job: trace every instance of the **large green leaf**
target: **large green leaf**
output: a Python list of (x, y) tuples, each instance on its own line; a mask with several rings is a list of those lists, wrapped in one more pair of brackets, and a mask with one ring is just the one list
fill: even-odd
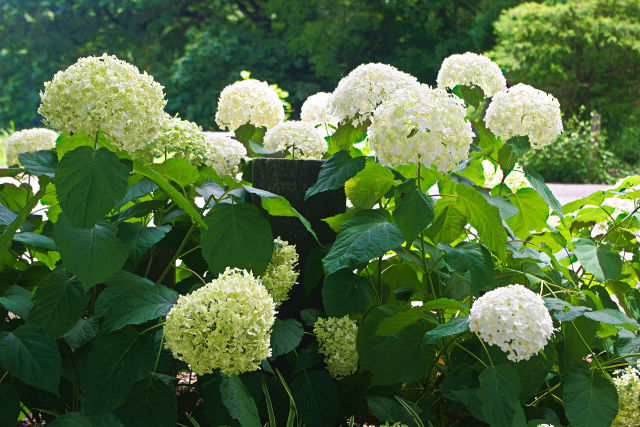
[(435, 328), (425, 333), (424, 337), (426, 344), (435, 344), (440, 338), (453, 335), (464, 332), (469, 330), (469, 320), (467, 316), (463, 317), (456, 317), (445, 323), (439, 325)]
[(0, 204), (0, 225), (8, 226), (9, 225), (13, 222), (15, 221), (18, 216), (18, 214), (9, 209), (3, 205)]
[(13, 239), (15, 242), (19, 242), (37, 249), (43, 249), (47, 251), (56, 251), (57, 249), (54, 240), (47, 236), (41, 234), (29, 232), (21, 232), (15, 234)]
[(164, 238), (167, 233), (171, 230), (171, 226), (166, 225), (154, 227), (144, 227), (136, 223), (123, 222), (118, 225), (118, 236), (125, 242), (131, 246), (131, 252), (129, 256), (134, 263), (138, 263), (151, 248), (157, 243)]
[(95, 425), (93, 419), (89, 416), (83, 413), (77, 412), (69, 412), (57, 418), (49, 424), (54, 427), (92, 427)]
[(0, 254), (6, 253), (10, 247), (16, 232), (24, 222), (43, 196), (47, 190), (47, 183), (49, 182), (49, 178), (43, 176), (39, 181), (40, 188), (36, 194), (32, 197), (29, 200), (18, 213), (17, 216), (14, 212), (7, 209), (2, 205), (0, 205), (0, 225), (7, 225), (7, 226), (0, 236)]
[(50, 335), (56, 338), (61, 337), (74, 326), (84, 312), (90, 297), (84, 290), (82, 284), (73, 280), (63, 280), (50, 286), (39, 288), (33, 299), (33, 306), (29, 318), (29, 323), (39, 326), (46, 330)]
[(405, 241), (396, 224), (389, 222), (384, 212), (379, 210), (365, 210), (358, 212), (350, 219), (343, 224), (337, 237), (327, 256), (322, 260), (326, 275), (332, 274), (343, 268), (353, 268), (357, 265), (383, 255), (388, 251), (399, 246)]
[(301, 323), (294, 319), (288, 319), (282, 320), (276, 317), (271, 336), (272, 357), (276, 357), (280, 355), (288, 353), (294, 350), (300, 343), (304, 334), (304, 330)]
[(563, 209), (560, 203), (545, 183), (543, 178), (538, 174), (534, 171), (525, 169), (525, 176), (529, 181), (533, 187), (538, 193), (545, 201), (551, 209), (555, 212), (562, 218), (563, 216)]
[(465, 207), (456, 205), (455, 201), (448, 198), (444, 198), (437, 201), (435, 207), (435, 216), (432, 224), (427, 231), (427, 235), (435, 242), (440, 242), (449, 244), (456, 240), (464, 231), (467, 224), (467, 215)]
[[(448, 309), (468, 313), (468, 306), (456, 300), (447, 298), (438, 298), (436, 299), (424, 302), (422, 306), (418, 307), (413, 307), (408, 310), (402, 311), (393, 316), (386, 318), (380, 322), (376, 331), (376, 335), (383, 336), (396, 334), (406, 327), (428, 317), (432, 317), (430, 312), (437, 310), (441, 310)], [(429, 336), (430, 333), (436, 330), (426, 332), (425, 337)], [(438, 325), (440, 327), (445, 325)]]
[(512, 194), (508, 198), (514, 206), (518, 208), (519, 212), (515, 215), (506, 220), (507, 223), (518, 237), (524, 240), (533, 232), (541, 231), (548, 227), (547, 220), (549, 213), (549, 207), (545, 201), (534, 189), (528, 188), (523, 188)]
[(87, 357), (86, 374), (82, 377), (81, 384), (82, 392), (81, 399), (84, 410), (92, 414), (106, 414), (121, 406), (125, 401), (130, 389), (135, 383), (148, 375), (153, 367), (156, 354), (150, 335), (146, 334), (140, 335), (134, 328), (126, 328), (110, 334), (99, 336), (95, 341)]
[(466, 207), (469, 222), (478, 232), (479, 237), (489, 250), (494, 251), (502, 260), (506, 255), (506, 245), (507, 235), (501, 220), (499, 210), (497, 207), (490, 204), (482, 197), (478, 191), (471, 187), (461, 184), (457, 184), (456, 191), (461, 201)]
[(332, 135), (330, 140), (331, 144), (330, 148), (333, 150), (344, 150), (348, 151), (352, 146), (354, 144), (363, 140), (366, 136), (367, 128), (367, 124), (362, 124), (356, 127), (355, 127), (350, 123), (342, 123), (338, 128), (334, 134)]
[(509, 365), (500, 365), (486, 367), (479, 375), (479, 388), (476, 396), (482, 401), (482, 412), (486, 421), (493, 427), (511, 427), (517, 425), (515, 422), (518, 413), (522, 411), (518, 397), (520, 389), (520, 380), (518, 375), (514, 368)]
[(31, 292), (17, 285), (12, 285), (7, 288), (3, 297), (0, 297), (0, 303), (5, 309), (14, 313), (26, 320), (28, 317), (33, 305), (32, 300), (33, 296)]
[(27, 172), (33, 175), (38, 176), (45, 175), (54, 178), (58, 161), (57, 155), (51, 150), (41, 150), (39, 151), (20, 153), (19, 156), (20, 162)]
[(353, 177), (365, 167), (366, 157), (362, 156), (352, 158), (347, 151), (339, 151), (324, 162), (318, 175), (317, 182), (305, 192), (305, 200), (312, 196), (321, 192), (343, 187), (346, 181)]
[(72, 225), (81, 228), (90, 228), (106, 215), (126, 195), (129, 171), (119, 160), (117, 156), (106, 148), (101, 148), (96, 151), (89, 147), (83, 146), (68, 153), (62, 158), (56, 169), (56, 184), (57, 196), (61, 207)]
[(377, 203), (379, 199), (387, 193), (394, 185), (394, 175), (391, 170), (377, 163), (371, 161), (367, 163), (365, 167), (352, 178), (345, 182), (345, 191), (347, 196), (356, 208), (370, 209)]
[(312, 427), (324, 427), (336, 424), (338, 412), (338, 396), (336, 383), (326, 371), (313, 370), (303, 372), (294, 379), (290, 386), (297, 409), (305, 425)]
[(481, 290), (491, 286), (493, 282), (493, 269), (494, 267), (491, 255), (485, 247), (478, 243), (472, 242), (469, 242), (458, 245), (456, 248), (452, 248), (447, 245), (438, 246), (444, 250), (446, 255), (446, 261), (452, 269), (462, 274), (469, 272), (471, 280), (470, 284), (474, 295), (479, 295)]
[(579, 362), (574, 365), (563, 383), (563, 403), (566, 415), (573, 427), (609, 427), (615, 418), (618, 411), (618, 395), (615, 387), (610, 377), (606, 376), (598, 369), (590, 369), (585, 362)]
[(246, 387), (236, 374), (231, 376), (223, 376), (220, 386), (221, 398), (229, 413), (234, 419), (238, 420), (243, 427), (262, 427), (259, 416), (257, 407), (253, 399), (249, 393)]
[(404, 237), (407, 242), (411, 242), (434, 220), (434, 205), (432, 199), (422, 192), (417, 190), (414, 183), (413, 188), (408, 191), (400, 191), (396, 188), (396, 207), (393, 213), (393, 217)]
[(391, 398), (380, 396), (367, 396), (367, 402), (372, 414), (381, 421), (391, 423), (400, 422), (409, 426), (414, 427), (417, 425), (411, 414), (396, 400)]
[(372, 299), (371, 288), (367, 279), (361, 276), (356, 275), (350, 269), (342, 269), (326, 277), (322, 289), (322, 295), (323, 303), (327, 315), (335, 317), (341, 317), (348, 314), (357, 314), (365, 310), (370, 304)]
[(13, 331), (0, 333), (0, 362), (10, 374), (30, 385), (48, 391), (57, 395), (61, 374), (61, 357), (55, 339), (50, 336), (41, 328), (31, 325), (22, 325)]
[(581, 238), (575, 244), (574, 253), (585, 270), (594, 275), (595, 279), (601, 282), (609, 280), (614, 280), (620, 277), (622, 269), (622, 261), (619, 255), (605, 246), (599, 246), (590, 239)]
[(209, 266), (211, 274), (215, 277), (227, 267), (237, 267), (252, 270), (255, 275), (261, 275), (265, 271), (273, 253), (273, 238), (271, 232), (271, 226), (254, 205), (245, 203), (241, 204), (218, 204), (213, 207), (206, 218), (209, 228), (201, 234), (202, 253)]
[(14, 386), (5, 382), (5, 383), (0, 384), (0, 425), (5, 426), (15, 426), (20, 410), (20, 397)]
[(151, 375), (146, 378), (136, 383), (130, 391), (124, 404), (115, 413), (124, 424), (134, 426), (175, 427), (177, 419), (177, 402), (175, 386), (166, 384), (155, 375)]
[(151, 165), (150, 168), (164, 177), (177, 183), (182, 187), (186, 187), (195, 182), (199, 175), (197, 168), (189, 163), (186, 159), (178, 158), (170, 158), (161, 163)]
[(54, 228), (53, 237), (58, 247), (64, 265), (82, 281), (86, 289), (91, 288), (94, 284), (103, 282), (119, 270), (124, 264), (132, 248), (118, 238), (115, 226), (107, 223), (96, 224), (92, 229), (79, 229), (72, 226), (65, 214), (61, 214)]
[(97, 335), (99, 328), (99, 322), (97, 317), (91, 317), (87, 319), (83, 318), (79, 319), (71, 329), (65, 333), (63, 337), (71, 349), (74, 351), (91, 340)]

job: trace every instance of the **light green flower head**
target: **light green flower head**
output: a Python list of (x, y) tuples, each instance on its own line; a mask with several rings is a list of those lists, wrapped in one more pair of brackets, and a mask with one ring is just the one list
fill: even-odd
[(320, 317), (314, 324), (314, 332), (320, 345), (319, 351), (324, 355), (324, 360), (330, 375), (337, 379), (352, 374), (357, 370), (358, 360), (358, 355), (356, 347), (357, 332), (358, 328), (356, 322), (350, 319), (348, 315), (341, 318), (330, 317), (325, 319)]
[(168, 157), (183, 158), (193, 165), (198, 166), (204, 163), (208, 159), (209, 153), (209, 145), (204, 135), (200, 126), (195, 123), (165, 114), (162, 126), (159, 133), (152, 143), (152, 150), (162, 155), (166, 153)]
[(261, 279), (264, 285), (268, 290), (277, 306), (288, 299), (288, 293), (295, 283), (300, 274), (295, 270), (299, 257), (296, 251), (295, 245), (290, 245), (287, 241), (283, 241), (279, 237), (275, 239), (275, 246), (271, 260), (264, 274)]
[(261, 361), (271, 356), (270, 340), (271, 331), (275, 318), (275, 304), (265, 288), (251, 273), (244, 270), (227, 268), (217, 279), (190, 294), (180, 297), (167, 316), (164, 331), (166, 341), (165, 345), (173, 352), (174, 356), (190, 365), (194, 372), (200, 375), (213, 372), (216, 368), (226, 375), (238, 374), (258, 370)]
[(613, 379), (618, 393), (619, 409), (618, 413), (611, 426), (614, 427), (624, 427), (637, 425), (640, 418), (640, 371), (634, 367), (628, 366), (625, 370), (619, 371), (617, 376)]
[(6, 141), (6, 153), (7, 165), (11, 166), (19, 163), (18, 154), (23, 153), (49, 149), (55, 147), (58, 134), (52, 130), (41, 128), (36, 128), (32, 129), (28, 129), (16, 132), (9, 136)]
[(146, 73), (140, 73), (138, 68), (113, 56), (104, 54), (100, 57), (83, 57), (65, 70), (57, 72), (51, 82), (46, 82), (44, 91), (40, 93), (41, 101), (38, 113), (42, 115), (50, 126), (61, 132), (84, 132), (92, 135), (99, 131), (103, 133), (119, 148), (128, 152), (140, 150), (153, 140), (159, 131), (164, 115), (165, 100), (162, 86)]

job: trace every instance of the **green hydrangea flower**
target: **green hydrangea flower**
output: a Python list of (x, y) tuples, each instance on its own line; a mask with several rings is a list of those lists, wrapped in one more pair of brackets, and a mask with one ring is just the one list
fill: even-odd
[(358, 355), (356, 347), (357, 330), (358, 328), (356, 322), (350, 319), (348, 315), (341, 318), (330, 317), (325, 319), (320, 317), (314, 324), (314, 332), (320, 345), (319, 351), (324, 355), (325, 363), (329, 372), (333, 377), (338, 379), (353, 373), (357, 370), (358, 360)]
[(162, 155), (166, 155), (170, 157), (183, 158), (193, 165), (198, 166), (204, 163), (208, 160), (209, 154), (209, 145), (200, 126), (195, 123), (181, 119), (177, 116), (173, 117), (166, 114), (160, 131), (151, 146), (153, 151)]
[(290, 245), (287, 241), (281, 240), (279, 237), (275, 239), (275, 246), (271, 260), (261, 280), (271, 295), (277, 307), (288, 299), (288, 293), (295, 283), (300, 274), (295, 270), (299, 257), (296, 251), (295, 245)]
[(16, 132), (9, 136), (6, 141), (6, 155), (7, 165), (11, 166), (19, 163), (18, 154), (23, 153), (49, 149), (55, 147), (58, 134), (52, 130), (41, 128), (36, 128), (32, 129), (28, 129)]
[(614, 427), (624, 427), (636, 425), (640, 419), (640, 372), (635, 368), (629, 366), (624, 370), (618, 372), (618, 376), (613, 379), (617, 389), (619, 404), (619, 411), (611, 426)]

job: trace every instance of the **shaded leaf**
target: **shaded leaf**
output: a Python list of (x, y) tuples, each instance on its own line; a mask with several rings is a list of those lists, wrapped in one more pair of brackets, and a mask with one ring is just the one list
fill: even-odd
[(294, 350), (301, 342), (304, 332), (302, 324), (294, 319), (286, 319), (282, 320), (276, 317), (271, 336), (272, 357), (274, 358), (280, 355), (288, 353)]
[(71, 280), (64, 280), (49, 286), (38, 289), (33, 299), (33, 306), (29, 318), (30, 323), (41, 327), (49, 333), (53, 337), (57, 338), (62, 336), (73, 327), (84, 312), (90, 297), (84, 290), (82, 286), (79, 282)]
[(321, 192), (341, 188), (344, 186), (345, 182), (354, 176), (365, 167), (366, 158), (363, 156), (352, 158), (347, 151), (339, 151), (323, 163), (318, 176), (316, 183), (306, 191), (304, 199), (305, 200), (312, 196)]
[(234, 419), (238, 420), (243, 427), (262, 427), (257, 407), (253, 399), (249, 393), (246, 387), (236, 374), (231, 376), (223, 376), (220, 386), (221, 398), (229, 413)]
[(327, 315), (335, 317), (341, 317), (348, 314), (355, 315), (365, 310), (371, 303), (371, 288), (367, 279), (354, 273), (347, 269), (342, 269), (326, 277), (322, 289), (322, 295), (323, 303)]

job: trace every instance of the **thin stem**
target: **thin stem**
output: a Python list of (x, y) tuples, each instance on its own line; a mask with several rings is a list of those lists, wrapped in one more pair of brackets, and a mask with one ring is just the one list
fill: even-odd
[(139, 335), (142, 335), (148, 332), (158, 328), (164, 326), (165, 322), (161, 322), (148, 328), (139, 333)]
[(580, 338), (588, 350), (590, 354), (592, 354), (594, 360), (598, 366), (600, 370), (604, 373), (604, 370), (597, 357), (597, 356), (592, 350), (589, 345), (584, 338), (577, 327), (576, 326), (573, 320), (572, 319), (571, 323), (578, 334)]
[(8, 374), (8, 371), (5, 371), (5, 372), (1, 378), (0, 379), (0, 383), (2, 383), (4, 379), (5, 379)]
[(193, 270), (187, 267), (183, 266), (177, 266), (176, 269), (179, 269), (188, 271), (195, 275), (205, 286), (207, 284), (201, 276)]
[(162, 334), (159, 348), (155, 362), (154, 367), (152, 372), (156, 372), (159, 361), (160, 355), (162, 350), (162, 346), (164, 341), (165, 333), (165, 329), (163, 327), (162, 331)]
[(461, 345), (457, 343), (455, 343), (456, 346), (460, 348), (466, 352), (486, 367), (488, 367), (488, 366), (482, 359), (477, 356), (472, 352), (466, 348)]
[(380, 302), (382, 305), (382, 298), (383, 294), (382, 289), (382, 257), (378, 257), (378, 284), (379, 290)]
[(525, 405), (528, 406), (534, 406), (540, 401), (546, 397), (547, 395), (552, 394), (553, 391), (562, 385), (562, 383), (559, 383), (550, 388), (541, 395), (534, 400), (531, 404)]
[(169, 272), (174, 265), (175, 261), (178, 259), (178, 255), (182, 252), (188, 240), (198, 224), (194, 222), (189, 229), (185, 235), (176, 252), (176, 253), (166, 267), (158, 279), (156, 283), (161, 283), (162, 281)]
[(475, 333), (475, 334), (483, 347), (488, 357), (492, 367), (494, 364), (489, 352), (488, 349), (485, 344), (477, 333)]

